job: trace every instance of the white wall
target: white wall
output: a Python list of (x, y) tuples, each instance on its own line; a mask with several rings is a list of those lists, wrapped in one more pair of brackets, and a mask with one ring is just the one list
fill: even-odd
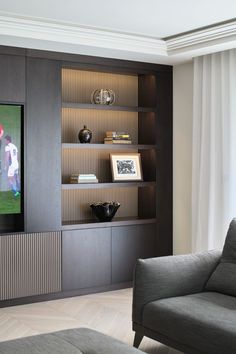
[(184, 64), (174, 66), (173, 71), (173, 242), (174, 254), (182, 254), (191, 252), (191, 183), (192, 143), (192, 121), (193, 99), (193, 62), (189, 62)]

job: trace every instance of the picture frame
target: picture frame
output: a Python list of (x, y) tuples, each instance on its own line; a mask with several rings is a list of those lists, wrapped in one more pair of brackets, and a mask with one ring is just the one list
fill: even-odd
[(141, 181), (143, 180), (143, 176), (141, 162), (141, 158), (140, 153), (113, 153), (111, 154), (110, 155), (110, 161), (111, 165), (112, 177), (113, 182), (137, 181)]

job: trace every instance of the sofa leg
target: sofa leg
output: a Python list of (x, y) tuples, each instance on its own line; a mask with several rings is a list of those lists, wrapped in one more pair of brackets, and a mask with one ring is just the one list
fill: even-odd
[(143, 338), (143, 335), (137, 332), (135, 332), (135, 335), (133, 345), (135, 348), (138, 348)]

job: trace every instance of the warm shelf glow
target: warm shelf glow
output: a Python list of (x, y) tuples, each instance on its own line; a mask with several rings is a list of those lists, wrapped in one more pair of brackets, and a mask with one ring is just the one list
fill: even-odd
[(62, 143), (62, 148), (69, 148), (88, 149), (104, 149), (108, 150), (113, 149), (131, 149), (138, 150), (155, 149), (156, 147), (156, 145), (152, 145), (136, 144), (106, 144), (100, 143), (94, 144), (88, 143), (90, 144), (72, 143)]
[(62, 108), (66, 108), (83, 109), (105, 110), (116, 111), (122, 111), (141, 112), (156, 112), (156, 108), (154, 107), (139, 107), (125, 106), (105, 105), (101, 105), (85, 103), (65, 102), (62, 103)]
[(113, 188), (117, 188), (128, 187), (126, 188), (135, 187), (154, 187), (156, 186), (156, 182), (155, 181), (147, 182), (142, 182), (136, 181), (138, 182), (123, 182), (119, 183), (115, 182), (107, 183), (90, 183), (84, 184), (86, 183), (76, 184), (62, 184), (62, 189), (66, 190), (81, 189), (98, 189)]

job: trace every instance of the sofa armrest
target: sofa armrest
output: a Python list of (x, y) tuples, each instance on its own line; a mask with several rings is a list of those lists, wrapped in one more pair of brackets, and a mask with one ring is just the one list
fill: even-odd
[(145, 304), (159, 299), (185, 295), (200, 292), (202, 292), (207, 281), (219, 262), (222, 252), (217, 250), (214, 250), (193, 254), (161, 257), (148, 259), (139, 259), (136, 264), (134, 278), (133, 301), (133, 322), (141, 324), (142, 318), (142, 311)]

